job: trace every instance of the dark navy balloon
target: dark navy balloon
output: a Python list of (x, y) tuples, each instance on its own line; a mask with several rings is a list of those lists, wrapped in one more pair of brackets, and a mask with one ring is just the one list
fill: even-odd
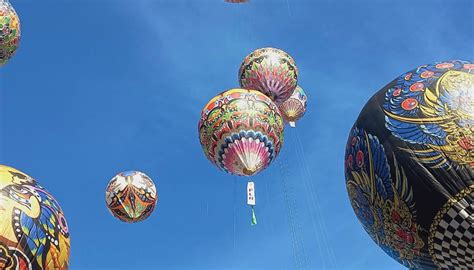
[(407, 267), (429, 269), (474, 269), (474, 63), (466, 61), (447, 61), (421, 66), (400, 76), (374, 95), (364, 107), (350, 133), (346, 147), (345, 162), (346, 185), (352, 206), (358, 219), (371, 238), (389, 255)]

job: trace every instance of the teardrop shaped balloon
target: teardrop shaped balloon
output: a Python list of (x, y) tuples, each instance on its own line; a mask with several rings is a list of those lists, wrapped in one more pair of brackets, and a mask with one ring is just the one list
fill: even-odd
[(260, 91), (277, 103), (281, 103), (290, 97), (297, 85), (298, 75), (298, 70), (294, 60), (290, 55), (280, 49), (272, 48), (262, 48), (254, 51), (245, 58), (240, 67), (239, 74), (239, 81), (242, 88)]
[(6, 64), (9, 59), (14, 55), (19, 45), (20, 39), (20, 21), (18, 16), (16, 12), (8, 0), (0, 0), (0, 67)]
[(68, 269), (70, 252), (70, 238), (68, 226), (63, 212), (59, 204), (49, 192), (28, 175), (16, 169), (0, 164), (0, 269), (35, 269), (39, 270), (58, 269)]
[(113, 178), (110, 181), (106, 189), (106, 200), (107, 206), (113, 216), (125, 222), (132, 223), (141, 221), (147, 219), (153, 211), (158, 200), (157, 191), (155, 185), (149, 176), (139, 171), (127, 171), (118, 174)]
[(232, 89), (222, 93), (210, 100), (208, 104), (203, 108), (200, 121), (198, 127), (201, 145), (205, 154), (210, 161), (221, 169), (229, 173), (242, 176), (250, 176), (256, 174), (267, 167), (277, 156), (282, 146), (284, 129), (283, 120), (275, 104), (266, 96), (256, 90)]
[(360, 114), (350, 133), (346, 147), (345, 162), (346, 185), (352, 206), (363, 227), (376, 243), (389, 255), (410, 269), (474, 269), (474, 98), (474, 63), (467, 61), (454, 60), (421, 66), (400, 76), (388, 84), (369, 100)]
[(291, 127), (295, 127), (298, 120), (303, 117), (306, 111), (307, 105), (307, 97), (305, 93), (301, 87), (297, 86), (293, 93), (291, 97), (282, 103), (278, 104), (278, 107), (285, 122), (287, 122)]

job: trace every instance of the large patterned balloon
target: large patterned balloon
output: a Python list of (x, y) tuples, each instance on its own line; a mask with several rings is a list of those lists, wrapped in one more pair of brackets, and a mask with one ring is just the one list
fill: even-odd
[(68, 269), (70, 249), (70, 240), (68, 228), (63, 212), (54, 197), (29, 176), (11, 167), (0, 165), (0, 269), (17, 270), (53, 270)]
[(240, 67), (239, 74), (239, 81), (242, 88), (257, 90), (268, 96), (277, 103), (281, 103), (290, 97), (297, 86), (298, 70), (294, 60), (290, 55), (283, 51), (275, 48), (262, 48), (254, 51), (245, 58)]
[(210, 161), (218, 167), (229, 173), (242, 176), (251, 176), (266, 168), (275, 159), (279, 152), (283, 141), (284, 123), (276, 105), (266, 96), (257, 91), (240, 89), (231, 89), (211, 99), (202, 111), (200, 121), (198, 126), (201, 145), (205, 154)]
[(307, 105), (307, 97), (305, 93), (301, 87), (297, 86), (293, 93), (291, 97), (278, 105), (278, 107), (284, 120), (292, 127), (296, 127), (296, 121), (303, 117), (306, 111)]
[(144, 220), (150, 216), (154, 209), (158, 199), (156, 188), (152, 180), (144, 173), (136, 171), (128, 171), (117, 174), (109, 183), (106, 189), (106, 199), (107, 207), (113, 215), (122, 221), (132, 223)]
[(474, 269), (474, 65), (471, 61), (448, 61), (421, 66), (397, 78), (381, 90), (366, 104), (352, 130), (346, 146), (345, 167), (347, 190), (356, 215), (373, 240), (387, 253), (407, 267), (429, 269)]
[(18, 47), (20, 39), (20, 22), (18, 17), (15, 11), (11, 5), (8, 0), (0, 0), (0, 66), (3, 66), (14, 54)]

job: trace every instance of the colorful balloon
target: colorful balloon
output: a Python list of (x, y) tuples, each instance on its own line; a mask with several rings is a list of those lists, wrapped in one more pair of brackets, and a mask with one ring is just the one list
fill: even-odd
[(262, 48), (254, 51), (245, 58), (240, 67), (239, 74), (239, 81), (242, 88), (248, 89), (257, 90), (268, 96), (277, 103), (281, 103), (290, 97), (294, 91), (297, 85), (298, 75), (298, 70), (294, 60), (290, 55), (283, 51), (275, 48)]
[(118, 174), (113, 178), (110, 181), (106, 189), (106, 200), (107, 206), (112, 215), (125, 222), (132, 223), (144, 220), (150, 216), (154, 209), (158, 199), (156, 188), (152, 180), (144, 173), (136, 171), (127, 171)]
[(350, 133), (346, 148), (345, 163), (346, 184), (352, 206), (359, 220), (372, 239), (388, 254), (407, 267), (419, 269), (474, 269), (474, 66), (472, 62), (456, 60), (421, 66), (400, 76), (374, 95), (365, 106)]
[(285, 122), (289, 123), (290, 127), (294, 127), (297, 125), (294, 123), (305, 115), (307, 104), (307, 97), (305, 93), (301, 87), (297, 86), (291, 97), (282, 103), (278, 104), (278, 107)]
[(22, 172), (8, 166), (0, 165), (0, 269), (22, 270), (33, 269), (41, 270), (68, 269), (70, 252), (70, 238), (67, 223), (61, 208), (52, 195), (37, 183), (34, 179)]
[(205, 154), (210, 161), (221, 169), (229, 173), (242, 176), (250, 176), (256, 174), (267, 167), (277, 156), (280, 151), (283, 141), (284, 123), (276, 105), (266, 96), (256, 90), (232, 89), (220, 94), (209, 101), (202, 111), (198, 127), (201, 145)]
[(14, 9), (8, 0), (0, 0), (0, 67), (6, 64), (6, 63), (15, 53), (19, 45), (20, 39), (20, 21), (18, 16)]

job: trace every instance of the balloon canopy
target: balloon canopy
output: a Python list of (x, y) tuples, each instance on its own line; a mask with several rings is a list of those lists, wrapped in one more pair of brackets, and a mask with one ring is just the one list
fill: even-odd
[(0, 210), (0, 269), (34, 269), (38, 270), (57, 269), (69, 269), (70, 240), (68, 227), (63, 212), (54, 197), (32, 178), (24, 173), (8, 166), (0, 165), (0, 199), (1, 205)]
[(201, 145), (205, 154), (210, 161), (221, 169), (229, 173), (242, 176), (250, 176), (256, 174), (267, 167), (277, 157), (283, 142), (284, 125), (283, 120), (275, 104), (266, 96), (256, 90), (232, 89), (220, 94), (209, 101), (202, 111), (198, 127)]
[(274, 102), (281, 103), (290, 97), (297, 86), (298, 74), (298, 70), (294, 60), (290, 55), (280, 49), (272, 48), (262, 48), (254, 51), (245, 58), (240, 67), (239, 74), (239, 81), (242, 88), (260, 91), (261, 92), (271, 98)]
[(350, 133), (346, 147), (345, 164), (346, 184), (352, 206), (359, 220), (372, 239), (388, 254), (407, 267), (429, 269), (474, 269), (474, 95), (474, 64), (466, 61), (449, 61), (421, 66), (397, 78), (373, 96), (365, 106)]
[(14, 9), (8, 0), (0, 0), (0, 67), (6, 64), (9, 59), (14, 55), (19, 45), (20, 39), (20, 21), (18, 16)]
[(225, 0), (225, 2), (232, 3), (245, 3), (249, 1), (247, 0)]
[(151, 178), (142, 172), (134, 171), (127, 171), (118, 174), (113, 178), (110, 181), (106, 189), (106, 200), (107, 206), (113, 216), (125, 222), (132, 223), (144, 220), (150, 216), (154, 209), (158, 199), (156, 188)]
[(279, 104), (278, 103), (278, 107), (285, 122), (289, 123), (290, 127), (295, 127), (295, 122), (304, 116), (306, 111), (307, 103), (307, 97), (305, 93), (301, 87), (297, 86), (290, 98)]

